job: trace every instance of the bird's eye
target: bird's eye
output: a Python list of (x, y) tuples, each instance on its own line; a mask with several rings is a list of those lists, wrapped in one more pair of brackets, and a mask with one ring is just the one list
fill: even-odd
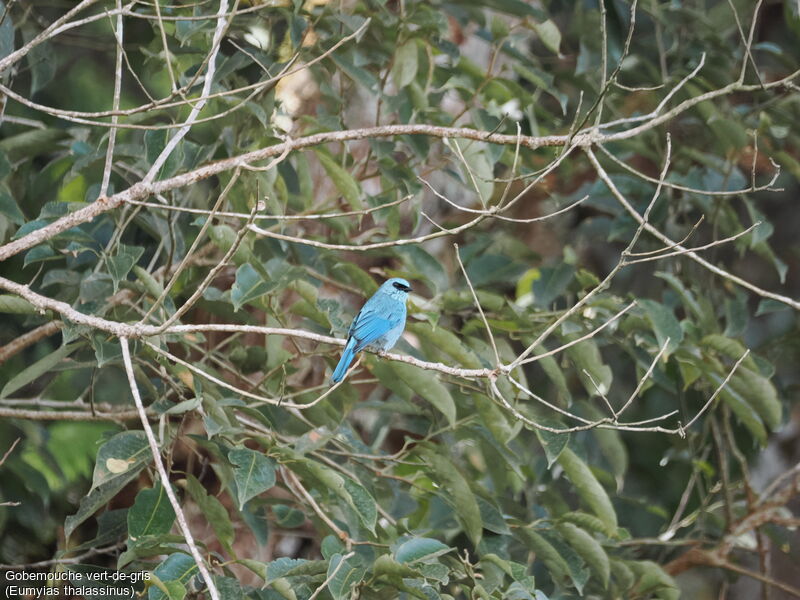
[(394, 282), (392, 286), (401, 291), (410, 291), (409, 287), (399, 282)]

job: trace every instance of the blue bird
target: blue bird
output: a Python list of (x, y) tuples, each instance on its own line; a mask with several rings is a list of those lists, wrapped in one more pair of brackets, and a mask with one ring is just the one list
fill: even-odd
[(391, 278), (382, 284), (372, 297), (368, 299), (353, 321), (349, 329), (347, 342), (342, 355), (333, 373), (332, 382), (337, 383), (343, 379), (356, 354), (367, 347), (378, 352), (385, 352), (392, 348), (400, 337), (404, 329), (406, 320), (406, 300), (412, 286), (403, 278)]

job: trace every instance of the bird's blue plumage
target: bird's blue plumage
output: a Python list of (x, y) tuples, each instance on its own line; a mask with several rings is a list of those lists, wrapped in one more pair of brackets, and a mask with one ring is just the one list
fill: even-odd
[(392, 348), (402, 334), (406, 319), (406, 299), (411, 287), (405, 279), (393, 278), (386, 281), (364, 305), (351, 324), (348, 334), (348, 340), (342, 355), (333, 373), (332, 380), (335, 384), (343, 379), (356, 354), (366, 348), (384, 352)]

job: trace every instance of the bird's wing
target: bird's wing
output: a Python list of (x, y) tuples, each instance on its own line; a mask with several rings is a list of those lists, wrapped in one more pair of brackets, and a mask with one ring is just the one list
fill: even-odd
[(357, 340), (356, 353), (367, 346), (398, 325), (401, 319), (394, 317), (387, 311), (377, 311), (365, 306), (359, 313), (350, 328), (349, 335), (353, 337)]

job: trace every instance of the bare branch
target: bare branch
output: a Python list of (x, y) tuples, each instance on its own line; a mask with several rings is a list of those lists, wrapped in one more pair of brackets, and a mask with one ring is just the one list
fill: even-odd
[(119, 422), (131, 420), (136, 418), (138, 413), (133, 410), (122, 411), (109, 413), (94, 411), (45, 411), (0, 407), (0, 417), (15, 419), (20, 419), (50, 421), (110, 421)]
[[(116, 43), (115, 79), (112, 106), (115, 111), (119, 109), (122, 77), (123, 39), (123, 20), (121, 0), (116, 0), (117, 10), (119, 11), (117, 18), (116, 28), (112, 28)], [(102, 180), (99, 195), (101, 197), (106, 196), (109, 184), (115, 146), (117, 129), (114, 125), (118, 124), (118, 115), (113, 115), (111, 122), (112, 126), (109, 131), (109, 135)]]
[(282, 467), (281, 471), (284, 481), (289, 489), (296, 495), (310, 505), (314, 511), (325, 524), (335, 533), (338, 538), (344, 542), (349, 550), (353, 543), (353, 540), (327, 516), (313, 497), (303, 485), (295, 474), (286, 467)]
[(308, 598), (308, 600), (313, 600), (317, 598), (331, 582), (344, 565), (348, 559), (355, 555), (355, 551), (351, 551), (341, 557), (338, 564), (322, 583), (314, 591)]
[(220, 600), (219, 593), (194, 540), (182, 509), (173, 489), (161, 458), (161, 453), (151, 427), (136, 384), (127, 338), (121, 336), (119, 340), (121, 348), (123, 360), (132, 396), (150, 447), (153, 458), (162, 486), (166, 493), (174, 511), (180, 528), (201, 575), (205, 582), (212, 600)]
[(741, 363), (746, 359), (749, 354), (749, 350), (748, 348), (733, 366), (727, 375), (714, 392), (709, 398), (701, 409), (686, 425), (683, 429), (689, 429), (711, 405), (720, 392), (721, 392), (731, 379)]
[[(750, 188), (728, 191), (704, 190), (681, 185), (665, 181), (661, 183), (663, 187), (674, 189), (700, 195), (709, 196), (731, 196), (754, 192), (765, 191), (779, 191), (773, 187), (780, 175), (782, 167), (770, 159), (775, 171), (772, 177), (768, 183), (760, 186), (755, 186), (754, 175)], [(616, 164), (639, 178), (652, 183), (659, 183), (659, 180), (637, 170), (626, 162), (620, 159), (611, 152), (603, 145), (598, 145), (598, 148), (610, 159)]]
[(51, 321), (40, 326), (35, 329), (20, 336), (0, 348), (0, 364), (5, 362), (20, 352), (44, 338), (54, 334), (59, 331), (62, 325), (61, 321)]
[[(80, 22), (69, 22), (74, 16), (97, 2), (99, 0), (82, 0), (81, 2), (59, 18), (19, 49), (9, 54), (0, 61), (0, 74), (4, 71), (27, 55), (33, 48), (53, 37), (64, 30), (83, 24)], [(92, 20), (97, 20), (105, 16), (101, 14), (92, 18)]]
[(455, 253), (458, 264), (467, 283), (476, 306), (482, 319), (495, 356), (495, 365), (499, 367), (502, 363), (494, 337), (477, 295), (467, 272), (461, 259), (458, 244), (454, 244)]
[(650, 377), (656, 365), (666, 350), (670, 342), (670, 338), (667, 336), (659, 351), (653, 359), (649, 367), (645, 373), (640, 379), (635, 389), (626, 402), (614, 415), (617, 418), (627, 409), (640, 392), (645, 383)]
[(21, 440), (21, 438), (16, 438), (15, 440), (8, 449), (3, 455), (0, 459), (0, 466), (2, 466), (18, 444)]
[(785, 304), (800, 311), (800, 302), (786, 296), (764, 290), (745, 280), (732, 274), (725, 270), (714, 265), (694, 252), (675, 242), (651, 224), (646, 223), (624, 196), (620, 192), (605, 170), (600, 164), (591, 149), (585, 148), (584, 150), (596, 171), (614, 196), (631, 216), (645, 228), (651, 234), (666, 244), (671, 245), (684, 252), (686, 256), (697, 262), (710, 271), (729, 281), (747, 289), (762, 297), (769, 298)]
[[(155, 180), (161, 168), (181, 141), (189, 131), (207, 102), (205, 99), (201, 99), (194, 106), (181, 128), (173, 135), (159, 155), (154, 161), (142, 182), (147, 183)], [(228, 0), (220, 0), (216, 25), (209, 54), (207, 67), (202, 90), (201, 97), (209, 95), (216, 71), (216, 61), (222, 37), (227, 26), (226, 16), (228, 4)], [(163, 24), (159, 18), (159, 24), (162, 28), (162, 35), (165, 46), (166, 61), (169, 65), (169, 51), (163, 31)]]

